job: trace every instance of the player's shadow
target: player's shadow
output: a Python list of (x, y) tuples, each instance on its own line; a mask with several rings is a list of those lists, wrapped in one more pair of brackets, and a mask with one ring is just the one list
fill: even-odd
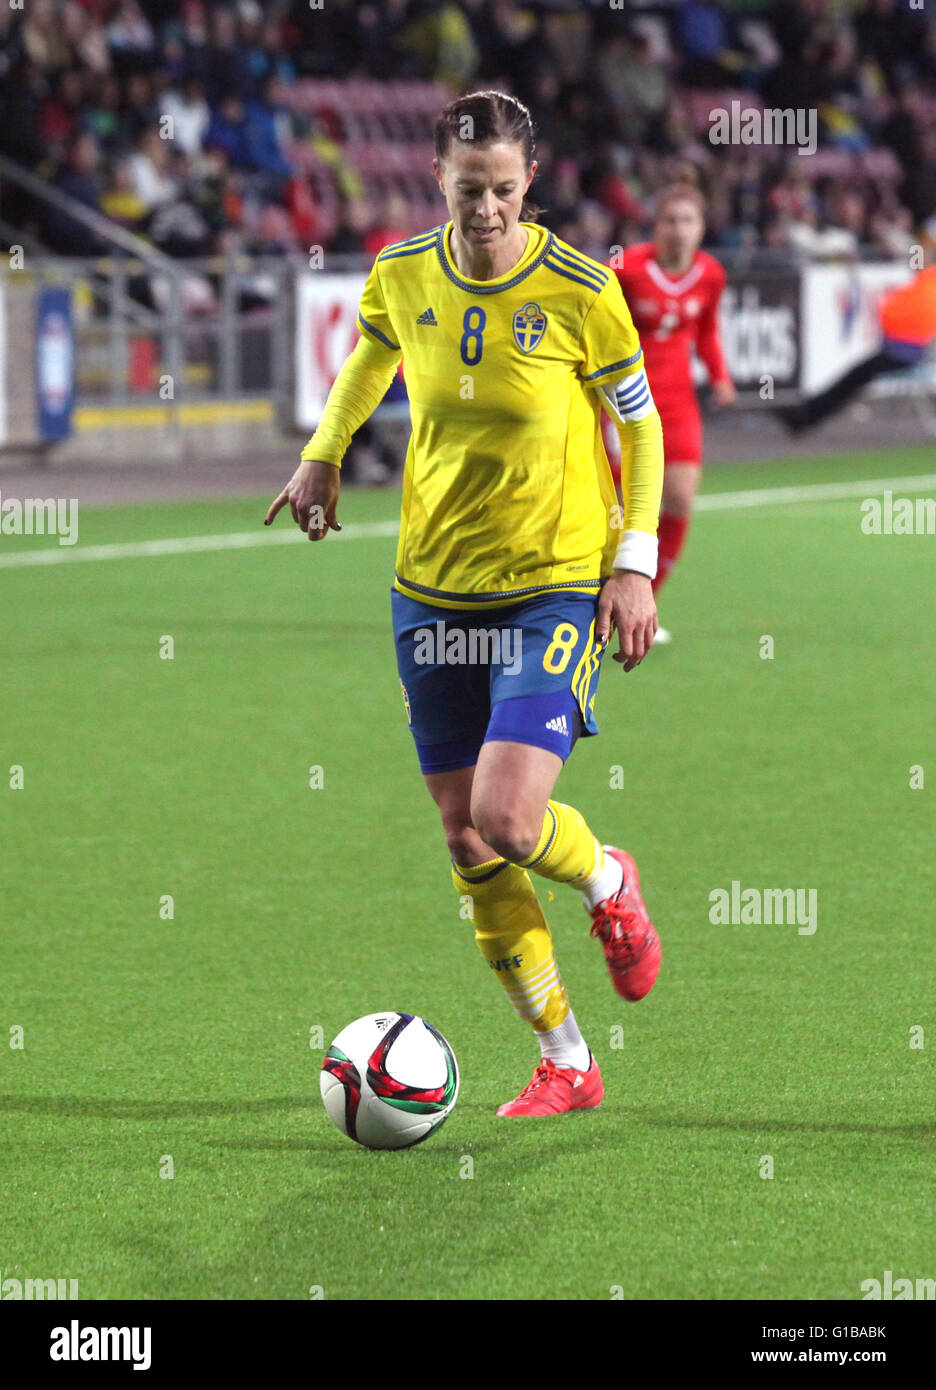
[(164, 1120), (260, 1114), (309, 1108), (315, 1098), (305, 1095), (251, 1100), (189, 1100), (175, 1100), (139, 1102), (87, 1097), (38, 1097), (0, 1096), (0, 1112), (105, 1119)]
[[(370, 1150), (361, 1145), (349, 1145), (346, 1139), (328, 1127), (325, 1138), (317, 1139), (313, 1128), (307, 1135), (293, 1138), (265, 1137), (232, 1138), (226, 1137), (205, 1138), (205, 1147), (236, 1151), (298, 1152), (340, 1159), (350, 1153), (373, 1156), (400, 1154), (393, 1150)], [(412, 1153), (431, 1154), (434, 1160), (448, 1162), (462, 1159), (468, 1149), (472, 1156), (497, 1156), (510, 1150), (509, 1140), (519, 1132), (516, 1125), (498, 1122), (497, 1138), (449, 1139), (450, 1130), (426, 1138), (428, 1142), (412, 1146)], [(480, 1119), (490, 1119), (493, 1113), (492, 1105), (480, 1102), (458, 1103), (458, 1113), (463, 1121), (471, 1112)], [(581, 1110), (563, 1118), (563, 1127), (581, 1125), (585, 1127), (600, 1123), (600, 1112)], [(563, 1145), (549, 1144), (550, 1156), (563, 1152), (582, 1153), (581, 1142)], [(553, 1117), (541, 1117), (539, 1123), (549, 1128), (547, 1122)], [(313, 1106), (313, 1121), (317, 1123), (320, 1112)]]
[[(239, 1139), (235, 1140), (215, 1139), (202, 1139), (203, 1148), (235, 1152), (282, 1153), (293, 1153), (319, 1160), (335, 1159), (339, 1164), (351, 1157), (359, 1156), (363, 1162), (369, 1157), (379, 1159), (381, 1155), (397, 1155), (410, 1150), (371, 1150), (362, 1145), (351, 1143), (335, 1129), (333, 1138), (317, 1140), (311, 1136), (312, 1129), (307, 1137)], [(441, 1152), (437, 1142), (432, 1140), (432, 1154), (437, 1157)], [(425, 1145), (412, 1146), (412, 1152), (419, 1152)], [(447, 1161), (451, 1161), (451, 1152), (447, 1150)], [(459, 1158), (463, 1145), (457, 1149)]]

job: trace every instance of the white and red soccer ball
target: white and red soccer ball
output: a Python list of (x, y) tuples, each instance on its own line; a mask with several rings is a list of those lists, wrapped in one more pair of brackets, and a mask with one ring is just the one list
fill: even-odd
[(390, 1011), (362, 1017), (341, 1030), (327, 1052), (320, 1076), (321, 1095), (329, 1117), (342, 1132), (361, 1145), (374, 1149), (401, 1149), (417, 1144), (440, 1127), (453, 1109), (458, 1095), (459, 1077), (455, 1055), (445, 1038), (421, 1017)]

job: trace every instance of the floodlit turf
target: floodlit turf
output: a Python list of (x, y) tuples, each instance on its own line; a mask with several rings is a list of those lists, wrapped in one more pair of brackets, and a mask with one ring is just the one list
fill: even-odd
[[(933, 1219), (934, 881), (936, 536), (863, 536), (856, 499), (700, 512), (660, 613), (676, 640), (629, 676), (607, 660), (597, 707), (603, 736), (579, 745), (558, 787), (602, 836), (634, 853), (663, 943), (663, 973), (649, 998), (635, 1006), (617, 999), (574, 891), (540, 884), (574, 1010), (603, 1070), (607, 1096), (600, 1111), (538, 1121), (499, 1121), (493, 1111), (529, 1079), (537, 1052), (460, 921), (436, 814), (421, 784), (404, 717), (388, 622), (392, 537), (2, 570), (0, 1113), (0, 1278), (77, 1278), (83, 1298), (309, 1298), (507, 1298), (733, 1298), (858, 1298), (863, 1279), (936, 1277)], [(421, 1013), (449, 1037), (462, 1070), (461, 1099), (441, 1133), (407, 1154), (367, 1153), (334, 1130), (319, 1102), (316, 1026), (328, 1041), (355, 1016), (391, 1007)], [(258, 528), (268, 499), (83, 511), (79, 546)], [(936, 472), (930, 449), (708, 472), (706, 492)], [(710, 893), (736, 880), (743, 886), (816, 889), (819, 928), (710, 924)], [(341, 511), (346, 523), (394, 518), (397, 492), (347, 493)], [(2, 555), (50, 542), (2, 537)], [(24, 790), (6, 789), (12, 764), (24, 767)], [(309, 767), (324, 768), (324, 787), (309, 789)], [(923, 765), (925, 787), (911, 790), (911, 765)], [(174, 639), (174, 660), (159, 659), (163, 637)]]

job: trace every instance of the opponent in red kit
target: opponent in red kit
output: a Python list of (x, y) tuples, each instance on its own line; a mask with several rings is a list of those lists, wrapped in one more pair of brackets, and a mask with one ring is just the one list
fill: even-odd
[[(669, 574), (682, 548), (701, 471), (702, 449), (702, 423), (690, 369), (690, 346), (694, 344), (709, 373), (715, 400), (725, 407), (736, 399), (725, 360), (718, 328), (718, 305), (726, 280), (724, 269), (711, 255), (699, 249), (704, 232), (704, 202), (700, 193), (690, 186), (672, 185), (660, 194), (654, 224), (654, 241), (632, 246), (609, 262), (616, 273), (642, 343), (651, 392), (662, 420), (665, 464), (660, 522), (658, 571), (652, 587), (657, 590)], [(619, 444), (608, 416), (603, 417), (604, 442), (617, 481), (619, 474)], [(668, 641), (671, 635), (661, 627), (656, 641)]]

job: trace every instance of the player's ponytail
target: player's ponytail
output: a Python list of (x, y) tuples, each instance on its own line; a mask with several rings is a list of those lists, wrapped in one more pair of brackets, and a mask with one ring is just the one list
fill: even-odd
[[(470, 93), (451, 101), (440, 113), (436, 122), (434, 135), (436, 156), (441, 164), (449, 153), (453, 142), (470, 141), (480, 146), (500, 142), (521, 144), (525, 166), (528, 172), (535, 158), (534, 128), (529, 109), (515, 97), (501, 92), (489, 90)], [(536, 221), (543, 210), (524, 197), (520, 215), (522, 221)]]

